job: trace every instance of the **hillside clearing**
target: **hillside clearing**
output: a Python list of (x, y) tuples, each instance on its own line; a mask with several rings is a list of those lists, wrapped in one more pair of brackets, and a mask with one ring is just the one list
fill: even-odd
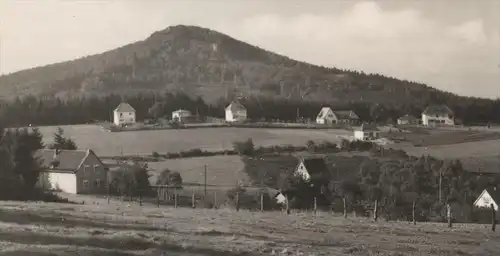
[[(211, 150), (232, 149), (232, 142), (237, 141), (245, 140), (251, 137), (257, 146), (284, 145), (282, 144), (299, 145), (304, 145), (309, 140), (325, 141), (339, 141), (339, 135), (347, 135), (351, 133), (346, 130), (319, 130), (295, 129), (291, 130), (285, 129), (245, 128), (212, 128), (169, 130), (140, 131), (124, 132), (107, 132), (95, 125), (72, 125), (70, 126), (60, 126), (64, 129), (66, 136), (71, 138), (75, 141), (79, 148), (91, 148), (98, 156), (119, 156), (123, 152), (124, 155), (128, 155), (139, 154), (139, 155), (150, 154), (154, 151), (161, 153), (185, 151), (190, 149), (197, 148), (205, 150)], [(44, 137), (44, 142), (47, 144), (52, 142), (57, 126), (43, 126), (39, 128)]]
[[(2, 242), (2, 255), (30, 255), (24, 252), (61, 252), (57, 255), (74, 255), (74, 251), (79, 253), (99, 250), (104, 247), (109, 251), (99, 255), (158, 255), (161, 250), (177, 255), (241, 255), (236, 252), (249, 252), (245, 255), (268, 255), (274, 252), (290, 255), (300, 252), (310, 255), (475, 255), (482, 253), (493, 255), (500, 252), (490, 241), (498, 241), (500, 235), (490, 232), (487, 225), (467, 224), (456, 224), (452, 230), (445, 228), (445, 224), (427, 223), (419, 223), (415, 226), (402, 222), (373, 222), (367, 219), (354, 218), (345, 220), (327, 213), (318, 213), (317, 217), (309, 213), (293, 213), (289, 216), (274, 212), (234, 212), (230, 210), (204, 210), (175, 208), (159, 208), (145, 205), (141, 208), (133, 202), (129, 207), (116, 201), (107, 206), (106, 199), (93, 199), (82, 197), (87, 202), (92, 201), (100, 204), (69, 205), (38, 203), (1, 202), (0, 218), (2, 229)], [(184, 254), (185, 250), (194, 254)], [(69, 249), (63, 253), (64, 246)]]

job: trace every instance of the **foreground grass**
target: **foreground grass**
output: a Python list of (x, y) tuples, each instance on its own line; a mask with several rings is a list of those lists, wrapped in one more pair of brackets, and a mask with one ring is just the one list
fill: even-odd
[(142, 207), (113, 201), (108, 205), (106, 200), (83, 198), (88, 204), (82, 205), (69, 205), (42, 203), (0, 202), (0, 255), (102, 255), (161, 255), (161, 251), (167, 251), (171, 255), (269, 255), (274, 252), (278, 255), (352, 255), (476, 255), (482, 253), (493, 255), (500, 253), (500, 248), (494, 248), (499, 235), (490, 232), (487, 225), (457, 225), (452, 229), (446, 228), (444, 224), (428, 223), (420, 223), (415, 226), (406, 223), (381, 221), (375, 224), (372, 220), (354, 218), (346, 220), (327, 213), (318, 213), (315, 217), (310, 213), (293, 213), (288, 216), (274, 212), (256, 213), (243, 211), (219, 210), (158, 208), (146, 205)]

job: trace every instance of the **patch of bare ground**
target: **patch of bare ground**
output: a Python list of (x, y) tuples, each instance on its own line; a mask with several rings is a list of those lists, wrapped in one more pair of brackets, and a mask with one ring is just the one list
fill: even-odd
[[(320, 212), (315, 215), (309, 212), (293, 212), (290, 216), (279, 212), (253, 212), (224, 209), (217, 210), (170, 208), (125, 203), (113, 201), (108, 205), (105, 199), (95, 199), (94, 203), (82, 205), (72, 205), (8, 202), (0, 202), (0, 244), (2, 249), (0, 255), (35, 255), (30, 252), (41, 252), (37, 255), (73, 255), (77, 252), (81, 255), (161, 255), (162, 250), (172, 255), (219, 255), (223, 256), (250, 255), (427, 255), (477, 255), (484, 242), (498, 240), (500, 236), (489, 231), (488, 225), (456, 224), (451, 230), (441, 223), (419, 223), (415, 226), (404, 222), (374, 222), (370, 219), (352, 218), (345, 219), (330, 213)], [(500, 249), (489, 246), (488, 250), (495, 254), (500, 254)], [(92, 201), (91, 197), (83, 197), (86, 202)]]

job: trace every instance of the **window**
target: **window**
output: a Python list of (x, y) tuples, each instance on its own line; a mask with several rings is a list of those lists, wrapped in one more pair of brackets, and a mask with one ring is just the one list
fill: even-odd
[(89, 188), (89, 181), (87, 180), (83, 180), (83, 187), (85, 188)]
[(100, 179), (96, 179), (95, 182), (95, 187), (101, 187), (101, 180)]
[(84, 174), (87, 170), (87, 168), (91, 167), (88, 165), (84, 165)]

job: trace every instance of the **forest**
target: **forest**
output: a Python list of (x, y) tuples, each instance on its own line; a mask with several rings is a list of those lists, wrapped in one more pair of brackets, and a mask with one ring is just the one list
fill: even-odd
[[(84, 124), (111, 120), (113, 110), (123, 100), (132, 105), (136, 110), (137, 120), (142, 121), (153, 117), (150, 110), (154, 105), (157, 110), (155, 115), (170, 117), (172, 111), (179, 109), (186, 109), (203, 116), (224, 117), (224, 109), (231, 101), (223, 98), (219, 99), (215, 104), (208, 104), (200, 97), (192, 97), (184, 93), (141, 93), (127, 96), (114, 95), (102, 96), (103, 97), (92, 96), (64, 99), (53, 97), (38, 98), (33, 96), (28, 96), (10, 101), (4, 101), (0, 106), (0, 124), (6, 127), (23, 127), (31, 125), (43, 126), (48, 125), (63, 125)], [(354, 110), (363, 121), (380, 123), (393, 122), (399, 117), (409, 113), (418, 117), (425, 106), (378, 104), (356, 102), (344, 104), (298, 100), (293, 100), (265, 97), (247, 97), (239, 99), (247, 109), (249, 118), (255, 121), (271, 121), (292, 122), (308, 120), (314, 120), (320, 109), (324, 106), (329, 106), (336, 110)], [(500, 100), (492, 101), (480, 100), (476, 101), (453, 101), (434, 101), (439, 102), (449, 102), (448, 106), (455, 112), (455, 116), (465, 124), (477, 124), (500, 123)]]

